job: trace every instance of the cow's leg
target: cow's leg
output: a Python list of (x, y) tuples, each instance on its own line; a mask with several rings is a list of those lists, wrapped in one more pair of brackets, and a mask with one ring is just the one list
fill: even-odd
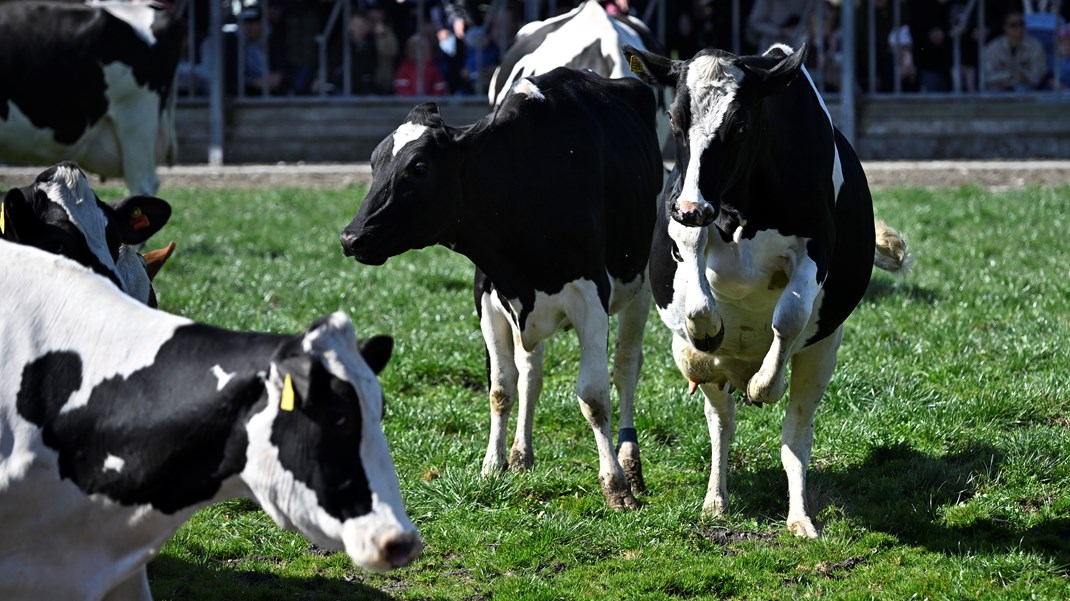
[(531, 352), (525, 351), (519, 340), (514, 340), (514, 359), (518, 372), (519, 410), (515, 437), (509, 458), (509, 467), (515, 471), (524, 471), (534, 464), (532, 441), (532, 432), (535, 408), (541, 392), (543, 383), (543, 343), (538, 343)]
[(121, 582), (110, 591), (103, 596), (102, 601), (152, 601), (152, 597), (149, 586), (146, 567), (143, 566), (139, 568), (125, 580)]
[(781, 459), (787, 476), (789, 492), (789, 506), (787, 525), (790, 531), (801, 537), (816, 538), (818, 534), (807, 512), (805, 499), (806, 489), (806, 473), (813, 442), (813, 425), (815, 413), (832, 375), (836, 362), (837, 353), (842, 337), (843, 329), (842, 324), (833, 334), (802, 350), (793, 357), (791, 391), (782, 429)]
[(123, 175), (131, 194), (155, 194), (159, 186), (157, 171), (157, 139), (160, 114), (160, 99), (158, 95), (139, 88), (130, 73), (106, 68), (105, 72), (109, 88), (114, 90), (139, 89), (137, 93), (131, 93), (114, 100), (109, 112), (116, 137), (119, 142)]
[(638, 508), (637, 503), (630, 489), (628, 480), (615, 454), (611, 439), (611, 409), (607, 346), (609, 327), (609, 317), (596, 292), (593, 286), (583, 292), (583, 299), (575, 303), (569, 313), (570, 322), (575, 326), (580, 346), (580, 365), (578, 381), (576, 390), (582, 412), (592, 429), (595, 438), (599, 459), (599, 480), (608, 505), (612, 508)]
[(634, 493), (641, 493), (646, 490), (642, 472), (637, 433), (634, 424), (634, 400), (639, 375), (643, 362), (642, 344), (646, 321), (650, 311), (651, 295), (649, 282), (645, 280), (635, 297), (618, 312), (618, 328), (612, 377), (613, 383), (618, 393), (619, 407), (618, 441), (617, 456)]
[(703, 505), (703, 512), (710, 515), (719, 516), (725, 512), (728, 506), (727, 479), (728, 459), (731, 442), (734, 436), (736, 411), (735, 401), (730, 393), (730, 385), (726, 383), (721, 385), (709, 383), (698, 385), (706, 399), (704, 409), (711, 441), (711, 471), (707, 491)]
[(506, 450), (509, 417), (517, 395), (518, 373), (513, 358), (514, 352), (513, 331), (507, 317), (498, 311), (489, 300), (489, 295), (483, 295), (480, 322), (488, 356), (488, 367), (490, 408), (491, 416), (490, 433), (487, 451), (482, 466), (482, 475), (487, 476), (504, 471), (508, 466)]
[(805, 240), (801, 240), (797, 249), (798, 259), (787, 286), (778, 300), (774, 310), (772, 327), (773, 331), (773, 340), (759, 370), (748, 382), (747, 395), (751, 401), (759, 403), (778, 401), (785, 393), (787, 386), (785, 371), (788, 360), (811, 318), (815, 301), (821, 290), (821, 285), (817, 280), (818, 266), (806, 253)]

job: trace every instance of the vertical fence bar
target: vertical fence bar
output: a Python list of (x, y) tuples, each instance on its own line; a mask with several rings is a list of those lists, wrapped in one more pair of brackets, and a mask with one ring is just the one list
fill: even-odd
[(892, 30), (894, 43), (890, 45), (893, 52), (893, 58), (892, 62), (893, 70), (893, 93), (897, 95), (902, 94), (901, 69), (901, 41), (902, 35), (900, 29), (902, 23), (901, 4), (901, 0), (893, 0), (893, 26)]
[(854, 24), (855, 15), (854, 1), (843, 1), (841, 5), (841, 24), (845, 24), (841, 29), (841, 51), (842, 55), (841, 70), (840, 100), (841, 116), (839, 129), (846, 139), (853, 145), (855, 141), (856, 124), (855, 119), (855, 49), (856, 44), (854, 27), (846, 24)]
[(204, 57), (207, 61), (209, 72), (209, 133), (208, 164), (218, 166), (223, 164), (224, 123), (223, 118), (223, 101), (224, 85), (223, 78), (222, 7), (219, 2), (209, 2), (209, 23), (208, 56)]
[[(986, 88), (985, 68), (984, 47), (985, 35), (978, 35), (977, 43), (978, 47), (978, 63), (977, 67), (978, 87), (978, 92), (984, 92)], [(986, 25), (985, 20), (986, 8), (984, 0), (979, 0), (978, 6), (977, 25), (980, 32), (986, 32)]]

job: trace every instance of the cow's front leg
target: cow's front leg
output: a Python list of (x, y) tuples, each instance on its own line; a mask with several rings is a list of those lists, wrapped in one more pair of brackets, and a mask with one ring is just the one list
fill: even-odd
[(532, 440), (532, 431), (535, 408), (541, 392), (543, 383), (543, 343), (538, 343), (530, 353), (524, 349), (520, 340), (514, 338), (514, 359), (518, 372), (519, 410), (514, 441), (509, 458), (510, 469), (519, 472), (530, 468), (534, 463)]
[(509, 466), (506, 451), (508, 420), (517, 395), (518, 372), (514, 360), (514, 345), (512, 328), (507, 316), (498, 311), (490, 300), (489, 294), (484, 294), (482, 301), (480, 323), (488, 355), (488, 374), (491, 421), (489, 441), (482, 467), (482, 475), (487, 476), (502, 472)]
[(645, 324), (650, 311), (651, 293), (649, 282), (645, 281), (636, 295), (618, 314), (618, 327), (612, 380), (618, 394), (619, 406), (618, 441), (617, 456), (634, 493), (643, 493), (646, 489), (642, 471), (637, 432), (634, 426), (634, 400), (639, 375), (643, 362), (643, 351), (642, 346)]
[(787, 385), (785, 372), (787, 363), (812, 316), (815, 301), (822, 288), (823, 281), (818, 281), (819, 266), (807, 253), (806, 239), (801, 239), (796, 245), (794, 266), (788, 284), (775, 305), (772, 323), (773, 340), (758, 371), (748, 382), (747, 393), (750, 400), (755, 403), (776, 402), (784, 395)]
[(815, 413), (830, 380), (836, 363), (837, 351), (841, 342), (843, 329), (842, 324), (834, 333), (797, 353), (792, 360), (792, 381), (791, 392), (782, 428), (781, 458), (787, 477), (789, 492), (788, 530), (801, 537), (815, 538), (819, 535), (807, 511), (805, 498), (806, 492), (806, 474), (813, 441), (813, 425)]
[(730, 393), (730, 385), (726, 383), (720, 385), (707, 383), (699, 386), (705, 398), (704, 410), (711, 441), (711, 471), (707, 491), (703, 505), (703, 513), (715, 516), (723, 515), (728, 506), (727, 479), (728, 459), (731, 442), (734, 436), (736, 411), (735, 401)]
[(628, 480), (616, 456), (611, 440), (611, 410), (607, 344), (609, 327), (609, 315), (600, 303), (596, 291), (587, 297), (582, 307), (576, 307), (569, 318), (575, 327), (580, 345), (580, 366), (577, 387), (577, 394), (582, 413), (592, 429), (596, 443), (599, 459), (599, 479), (608, 507), (624, 509), (638, 508), (638, 504), (630, 488)]
[(113, 589), (104, 595), (101, 601), (152, 601), (152, 597), (147, 576), (147, 570), (145, 566), (138, 568), (125, 580), (116, 585)]

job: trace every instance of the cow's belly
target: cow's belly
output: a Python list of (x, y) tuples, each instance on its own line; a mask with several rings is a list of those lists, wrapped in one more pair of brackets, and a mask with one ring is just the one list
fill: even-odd
[(107, 117), (102, 118), (88, 128), (75, 143), (70, 145), (57, 143), (53, 129), (36, 127), (15, 104), (8, 102), (9, 114), (6, 120), (0, 119), (0, 159), (18, 163), (48, 165), (64, 160), (73, 160), (83, 168), (104, 177), (122, 177), (121, 157), (118, 141)]

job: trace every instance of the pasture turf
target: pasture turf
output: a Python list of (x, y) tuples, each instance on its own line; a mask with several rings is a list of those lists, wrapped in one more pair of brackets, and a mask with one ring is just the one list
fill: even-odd
[(907, 236), (918, 261), (906, 279), (876, 272), (865, 299), (848, 322), (836, 373), (818, 413), (807, 497), (823, 538), (804, 542), (785, 532), (786, 480), (779, 461), (779, 430), (784, 405), (740, 408), (730, 460), (728, 516), (716, 519), (700, 516), (711, 461), (700, 395), (690, 396), (671, 359), (668, 333), (652, 310), (645, 339), (646, 361), (638, 390), (637, 423), (648, 491), (638, 512), (607, 511), (599, 488), (594, 442), (573, 394), (579, 350), (574, 335), (560, 333), (547, 345), (545, 389), (534, 422), (535, 467), (527, 473), (482, 480), (478, 474), (489, 428), (482, 341), (472, 303), (472, 267), (465, 258), (438, 247), (407, 253), (380, 267), (366, 267), (342, 256), (336, 234), (351, 219), (366, 189), (357, 187), (335, 190), (161, 190), (175, 209), (170, 225), (148, 245), (176, 240), (177, 252), (156, 280), (162, 309), (222, 327), (299, 332), (322, 314), (341, 309), (351, 315), (361, 336), (388, 332), (396, 338), (395, 355), (381, 377), (387, 397), (385, 428), (410, 514), (427, 546), (415, 564), (384, 576), (355, 568), (343, 553), (328, 553), (279, 528), (251, 501), (228, 501), (201, 511), (172, 538), (148, 570), (157, 600), (514, 599), (1070, 599), (1070, 188), (1033, 188), (1003, 193), (967, 188), (931, 191), (906, 188), (875, 192), (875, 212)]

